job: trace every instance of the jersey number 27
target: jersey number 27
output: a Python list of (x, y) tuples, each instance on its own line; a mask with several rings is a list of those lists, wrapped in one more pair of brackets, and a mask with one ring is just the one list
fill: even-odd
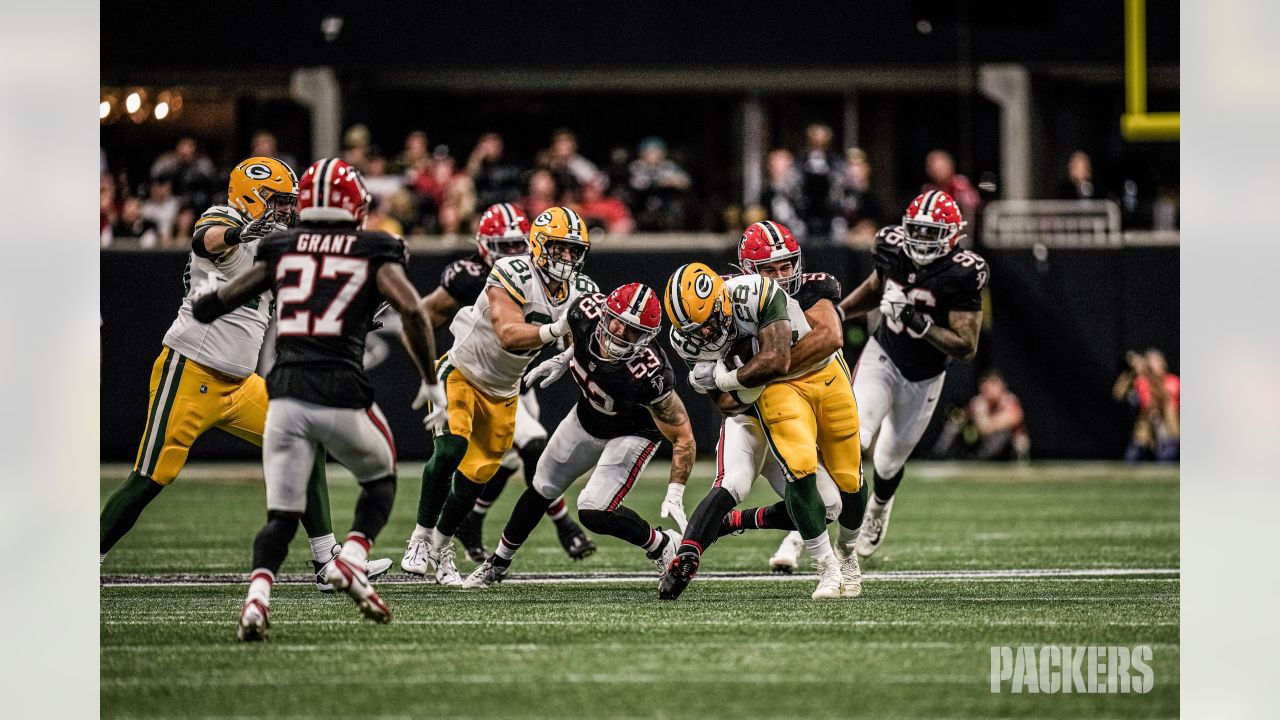
[[(277, 329), (279, 335), (337, 336), (342, 334), (343, 317), (349, 305), (366, 282), (368, 274), (368, 260), (361, 258), (325, 256), (320, 263), (311, 255), (289, 254), (282, 256), (277, 265), (276, 278), (278, 283), (277, 302), (280, 308)], [(317, 266), (319, 266), (319, 279), (329, 279), (344, 275), (348, 278), (324, 311), (313, 320), (310, 308), (290, 313), (290, 306), (306, 304), (314, 293), (317, 280)], [(298, 274), (293, 284), (285, 282), (290, 271)]]

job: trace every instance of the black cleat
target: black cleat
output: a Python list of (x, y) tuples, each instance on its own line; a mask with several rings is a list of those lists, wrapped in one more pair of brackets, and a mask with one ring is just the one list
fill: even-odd
[(558, 538), (566, 553), (574, 560), (582, 560), (595, 552), (597, 547), (591, 539), (574, 520), (567, 517), (556, 524)]
[(473, 511), (468, 513), (458, 527), (455, 536), (462, 544), (467, 555), (474, 563), (483, 563), (490, 553), (484, 545), (482, 533), (484, 516)]
[(684, 552), (677, 555), (666, 572), (660, 579), (659, 586), (659, 600), (676, 600), (690, 583), (698, 571), (700, 556), (694, 552)]

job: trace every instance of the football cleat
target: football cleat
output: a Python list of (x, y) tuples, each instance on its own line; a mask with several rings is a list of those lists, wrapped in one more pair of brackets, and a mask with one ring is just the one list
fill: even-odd
[(455, 546), (451, 540), (446, 546), (437, 550), (428, 550), (429, 561), (435, 565), (435, 577), (438, 584), (450, 587), (461, 587), (463, 583), (455, 562)]
[(597, 547), (591, 539), (574, 520), (567, 517), (563, 521), (556, 524), (557, 533), (560, 544), (572, 560), (581, 560), (591, 555), (596, 551)]
[(363, 568), (338, 555), (328, 566), (325, 578), (335, 589), (345, 591), (353, 600), (366, 618), (378, 623), (386, 623), (391, 621), (391, 612), (375, 591)]
[(482, 529), (485, 516), (474, 512), (469, 512), (460, 524), (454, 536), (462, 543), (464, 550), (471, 561), (477, 563), (483, 563), (489, 554), (483, 542)]
[(833, 552), (820, 559), (814, 561), (814, 566), (818, 573), (818, 585), (811, 597), (816, 600), (823, 599), (833, 599), (841, 596), (841, 585), (842, 581), (841, 562), (837, 555)]
[(856, 545), (856, 553), (862, 558), (867, 558), (874, 554), (883, 543), (887, 533), (891, 511), (896, 495), (882, 505), (875, 499), (868, 503), (864, 515), (861, 532)]
[(243, 604), (237, 629), (237, 636), (240, 641), (250, 642), (265, 641), (269, 639), (269, 611), (267, 605), (256, 599), (250, 599)]
[[(316, 572), (315, 583), (317, 590), (323, 593), (331, 593), (336, 589), (325, 578), (327, 570), (337, 556), (341, 546), (337, 545), (333, 558), (323, 565), (313, 560), (312, 564)], [(386, 574), (392, 566), (392, 560), (387, 558), (369, 560), (366, 564), (365, 571), (370, 581), (374, 580)]]
[(406, 551), (400, 563), (402, 570), (409, 573), (425, 577), (428, 573), (435, 569), (435, 565), (432, 563), (427, 540), (419, 540), (410, 538)]
[(770, 571), (779, 574), (792, 574), (797, 566), (800, 555), (804, 548), (803, 541), (798, 531), (792, 531), (786, 535), (776, 552), (769, 560)]
[(510, 569), (510, 565), (497, 565), (491, 558), (485, 560), (463, 580), (462, 585), (463, 589), (487, 589), (503, 580)]
[(696, 552), (686, 552), (677, 554), (661, 577), (659, 584), (659, 600), (676, 600), (690, 583), (697, 572), (701, 557)]
[(854, 552), (841, 552), (843, 556), (840, 562), (841, 582), (840, 597), (855, 598), (861, 595), (862, 587), (862, 575), (860, 567), (858, 554)]
[(668, 541), (660, 553), (657, 558), (650, 558), (654, 561), (659, 573), (660, 578), (666, 574), (675, 560), (676, 552), (682, 540), (682, 536), (676, 530), (659, 530), (668, 537)]

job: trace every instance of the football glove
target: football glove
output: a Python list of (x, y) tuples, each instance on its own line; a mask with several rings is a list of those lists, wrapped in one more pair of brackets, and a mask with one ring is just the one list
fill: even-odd
[(568, 316), (566, 312), (561, 318), (549, 324), (544, 324), (539, 327), (539, 338), (545, 344), (549, 343), (568, 334), (570, 330)]
[(558, 380), (566, 371), (573, 353), (572, 347), (554, 356), (536, 366), (525, 377), (526, 386), (531, 386), (540, 380), (537, 387), (546, 388)]
[(718, 361), (700, 361), (695, 364), (688, 377), (688, 381), (691, 387), (697, 392), (704, 395), (707, 391), (717, 389), (716, 380), (716, 373)]
[(879, 307), (881, 313), (886, 317), (896, 320), (900, 319), (900, 314), (903, 308), (908, 305), (908, 301), (904, 292), (899, 285), (890, 283), (886, 286), (882, 294)]
[(683, 535), (687, 522), (687, 517), (683, 505), (683, 497), (685, 489), (685, 485), (677, 483), (669, 483), (666, 496), (661, 506), (660, 517), (665, 518), (671, 518), (677, 525), (679, 530)]
[(745, 389), (747, 387), (738, 380), (738, 369), (729, 369), (726, 364), (722, 361), (717, 362), (715, 370), (715, 382), (716, 388), (724, 392), (732, 392)]
[(261, 216), (239, 229), (238, 233), (229, 232), (224, 235), (224, 242), (229, 245), (251, 242), (260, 239), (273, 232), (287, 229), (286, 225), (277, 221), (273, 212), (264, 212)]
[(429, 404), (431, 409), (424, 419), (424, 425), (428, 432), (436, 433), (444, 429), (448, 424), (447, 405), (447, 397), (442, 385), (438, 383), (430, 384), (423, 382), (418, 393), (411, 406), (415, 411)]
[(926, 314), (919, 311), (912, 303), (903, 307), (899, 314), (899, 319), (907, 330), (909, 335), (916, 339), (923, 338), (932, 324), (931, 318)]

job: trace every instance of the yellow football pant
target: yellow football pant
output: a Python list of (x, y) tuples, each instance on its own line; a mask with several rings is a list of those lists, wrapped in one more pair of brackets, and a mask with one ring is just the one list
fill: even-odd
[(826, 366), (795, 379), (769, 383), (754, 407), (771, 450), (785, 468), (789, 481), (816, 473), (819, 455), (840, 490), (849, 493), (857, 492), (861, 484), (861, 467), (858, 411), (847, 366), (839, 355)]
[(170, 484), (185, 465), (191, 445), (208, 429), (216, 427), (260, 446), (265, 425), (268, 398), (264, 380), (255, 373), (241, 381), (204, 367), (165, 346), (154, 364), (150, 382), (150, 397), (146, 429), (139, 449), (134, 471), (162, 485)]
[(518, 402), (518, 395), (505, 399), (491, 397), (471, 384), (457, 367), (448, 362), (446, 354), (437, 365), (439, 372), (444, 379), (449, 415), (447, 433), (467, 439), (468, 445), (458, 469), (467, 479), (480, 484), (487, 483), (496, 473), (506, 452), (513, 446)]

